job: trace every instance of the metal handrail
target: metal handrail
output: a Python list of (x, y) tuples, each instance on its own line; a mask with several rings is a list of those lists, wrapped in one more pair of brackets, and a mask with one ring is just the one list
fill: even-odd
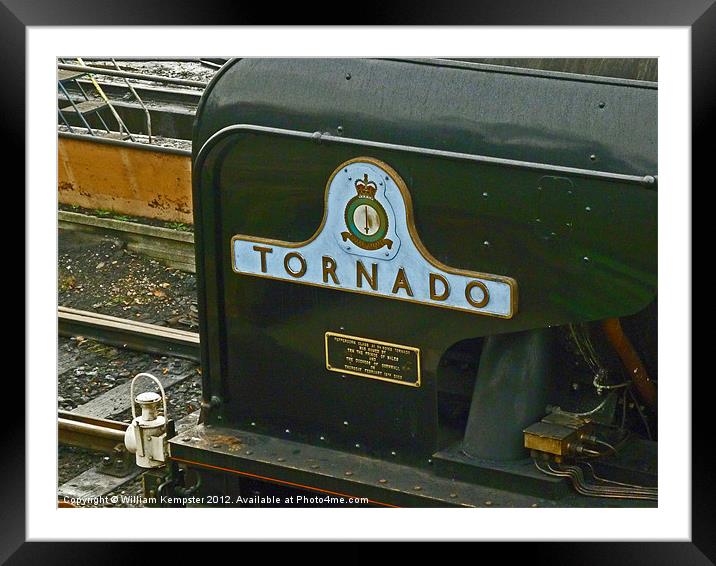
[[(147, 126), (148, 140), (149, 143), (152, 143), (151, 117), (149, 112), (142, 100), (131, 84), (127, 78), (122, 78), (129, 89), (141, 106), (145, 114), (146, 122)], [(110, 58), (115, 67), (119, 70), (121, 70), (118, 65), (114, 58)]]
[[(135, 141), (131, 133), (104, 92), (99, 85), (92, 74), (88, 72), (87, 75), (100, 96), (107, 105), (117, 121), (120, 135), (123, 128), (124, 130), (132, 141)], [(79, 57), (77, 57), (77, 61), (84, 67), (84, 61)]]
[[(90, 134), (90, 135), (94, 136), (94, 132), (87, 121), (79, 110), (76, 104), (62, 84), (62, 82), (58, 80), (58, 86), (62, 91), (74, 109), (78, 116), (85, 126)], [(69, 126), (69, 125), (65, 119), (61, 109), (58, 108), (58, 110), (65, 123)]]

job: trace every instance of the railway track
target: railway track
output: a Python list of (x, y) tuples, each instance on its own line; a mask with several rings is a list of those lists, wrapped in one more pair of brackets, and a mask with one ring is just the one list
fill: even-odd
[[(133, 455), (127, 452), (124, 446), (124, 436), (128, 423), (112, 420), (112, 416), (121, 414), (130, 408), (129, 382), (125, 382), (111, 389), (70, 411), (58, 411), (58, 439), (60, 444), (104, 454), (100, 464), (85, 470), (58, 487), (59, 502), (102, 498), (141, 476), (144, 471), (135, 465)], [(62, 336), (82, 335), (107, 344), (154, 354), (195, 360), (199, 360), (199, 337), (197, 333), (158, 326), (65, 307), (58, 307), (58, 333)], [(191, 372), (178, 375), (158, 375), (164, 389), (169, 389), (191, 377)], [(197, 422), (200, 413), (196, 411), (176, 421), (175, 428), (178, 433)]]
[(164, 327), (61, 306), (58, 309), (58, 331), (60, 335), (68, 337), (80, 335), (92, 338), (103, 343), (155, 354), (172, 356), (199, 361), (199, 333)]

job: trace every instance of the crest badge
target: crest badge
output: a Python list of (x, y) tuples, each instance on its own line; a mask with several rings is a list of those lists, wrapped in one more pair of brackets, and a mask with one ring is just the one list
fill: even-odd
[(238, 274), (367, 295), (487, 316), (510, 318), (517, 313), (517, 282), (510, 277), (451, 267), (442, 263), (432, 256), (421, 241), (414, 223), (411, 196), (407, 186), (398, 173), (387, 164), (372, 157), (358, 157), (340, 164), (328, 178), (324, 191), (324, 213), (322, 221), (311, 238), (302, 242), (291, 242), (238, 234), (231, 239), (232, 269)]
[(388, 216), (384, 208), (375, 198), (377, 187), (375, 182), (370, 180), (366, 172), (363, 178), (355, 181), (355, 187), (357, 194), (346, 205), (344, 215), (345, 223), (348, 230), (341, 233), (343, 241), (349, 240), (355, 245), (364, 250), (377, 250), (385, 246), (390, 250), (393, 245), (393, 241), (385, 237), (388, 231), (389, 221)]

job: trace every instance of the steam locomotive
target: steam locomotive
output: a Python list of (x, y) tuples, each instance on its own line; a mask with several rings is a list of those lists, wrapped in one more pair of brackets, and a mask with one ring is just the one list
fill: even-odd
[(229, 505), (501, 506), (655, 506), (657, 498), (657, 82), (573, 72), (451, 60), (337, 59), (234, 59), (222, 66), (201, 98), (193, 133), (193, 192), (203, 378), (201, 424), (168, 440), (168, 465), (161, 486), (166, 494), (207, 496)]

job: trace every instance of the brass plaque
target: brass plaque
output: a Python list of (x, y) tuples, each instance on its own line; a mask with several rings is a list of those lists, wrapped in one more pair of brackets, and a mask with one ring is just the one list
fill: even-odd
[(420, 352), (418, 348), (336, 333), (326, 331), (325, 340), (326, 366), (328, 370), (343, 374), (347, 374), (390, 382), (415, 387), (420, 387)]

